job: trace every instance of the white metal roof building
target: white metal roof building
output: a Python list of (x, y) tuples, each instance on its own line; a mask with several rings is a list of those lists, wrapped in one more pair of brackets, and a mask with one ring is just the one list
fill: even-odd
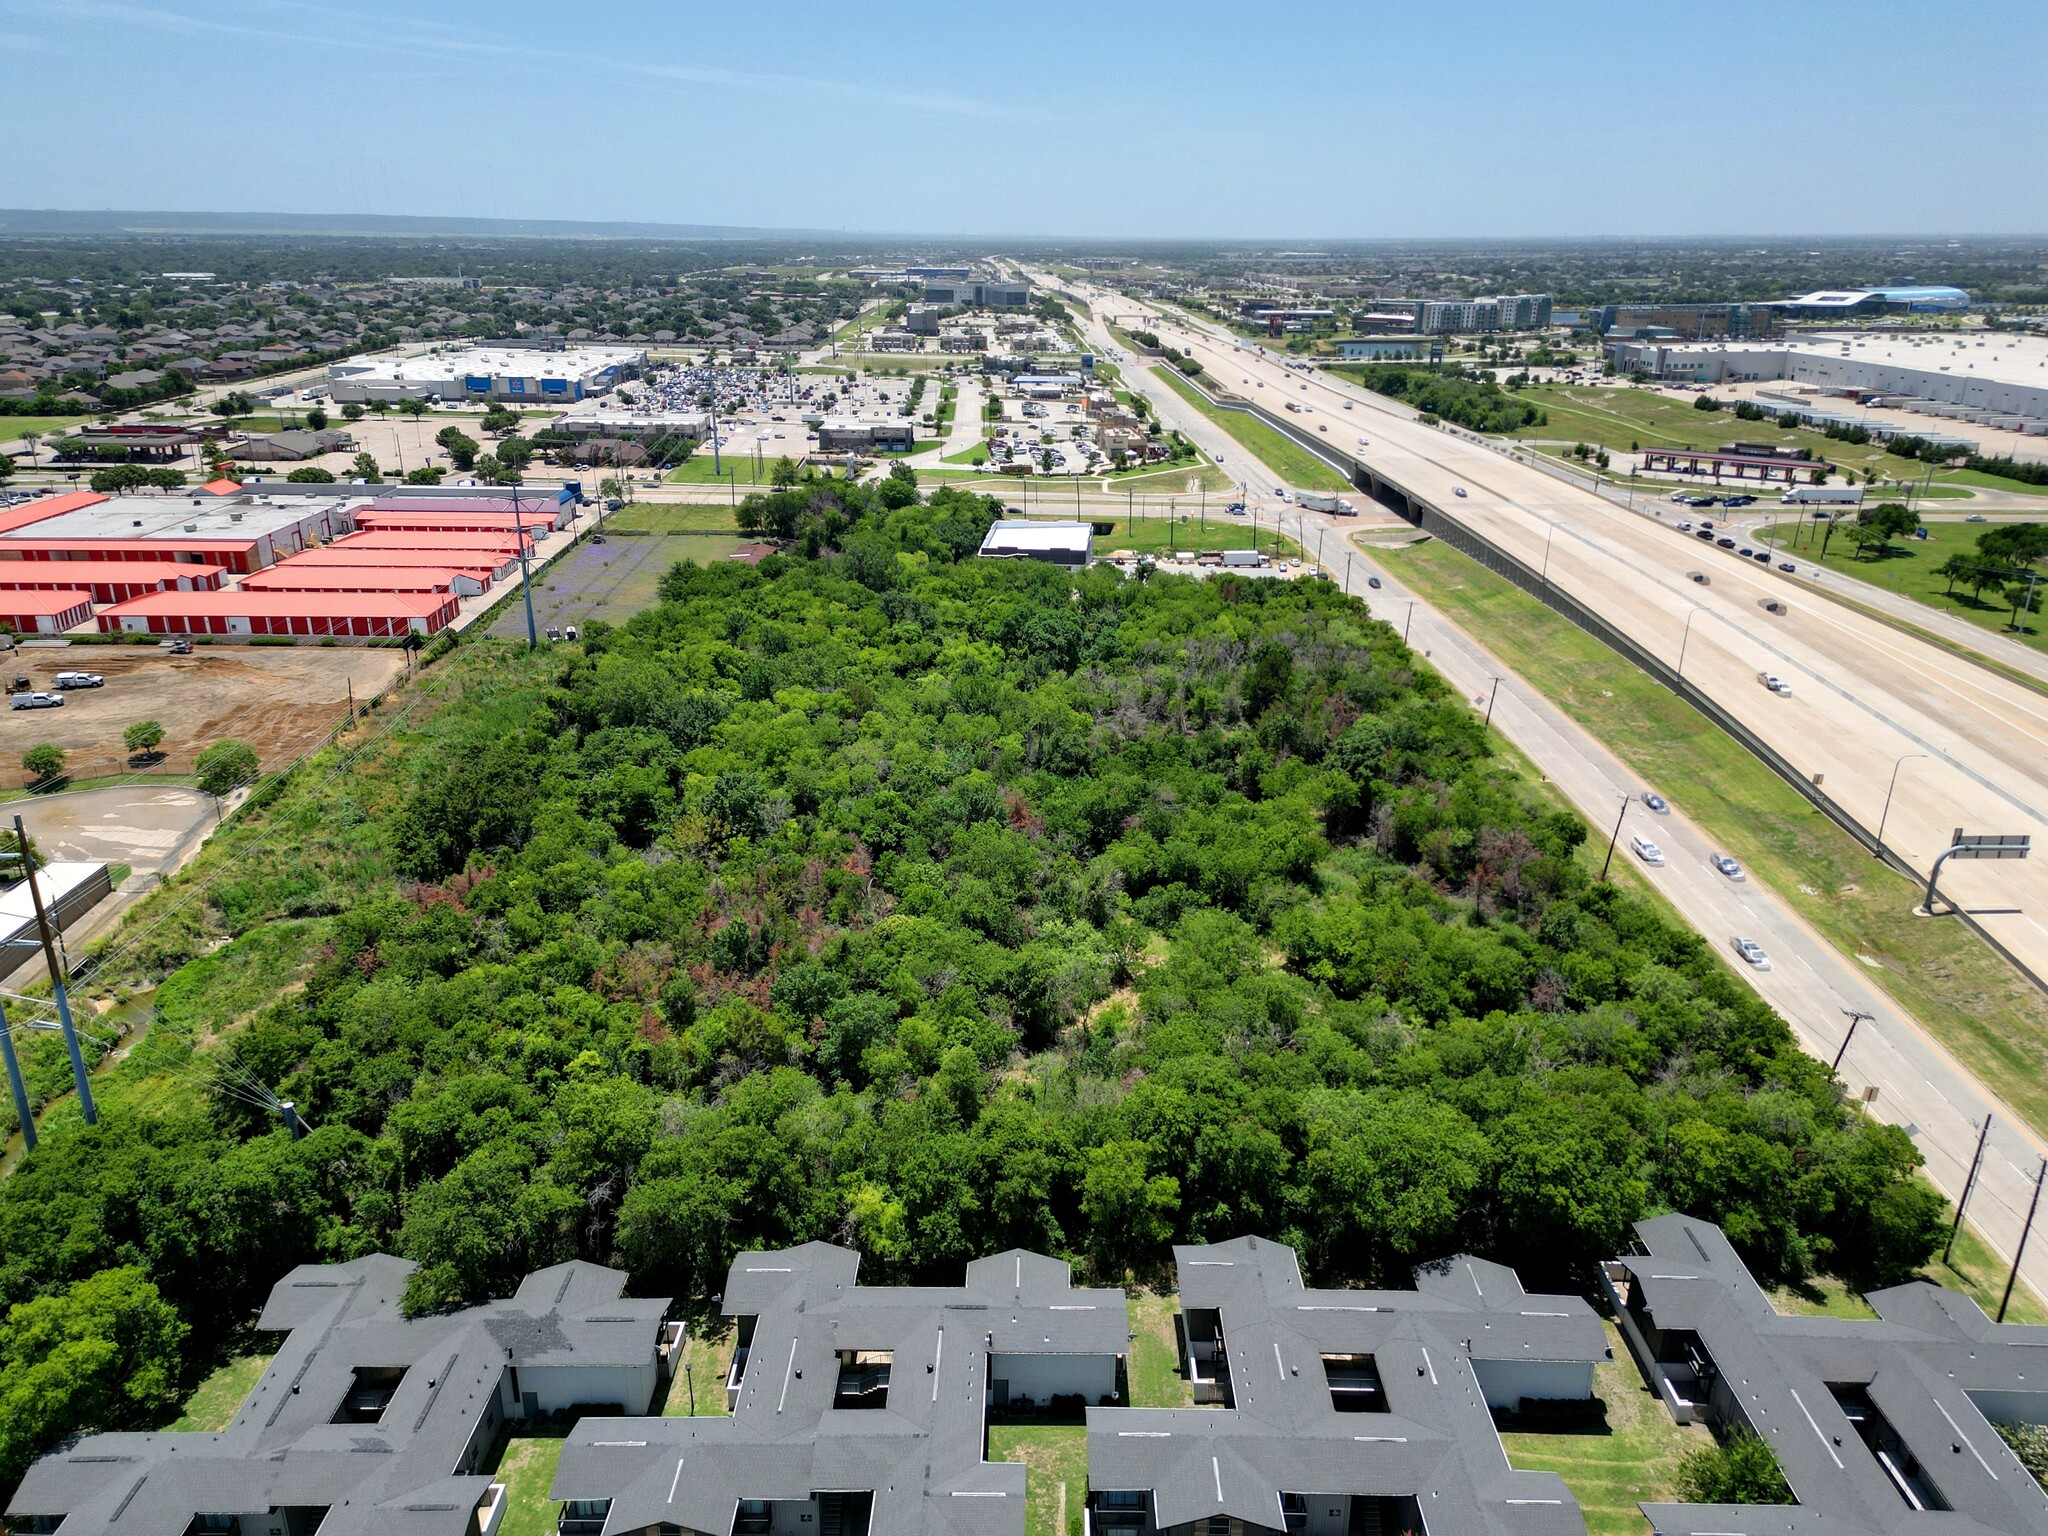
[(556, 351), (517, 347), (480, 347), (401, 358), (388, 356), (352, 359), (329, 365), (327, 388), (337, 404), (424, 397), (446, 400), (495, 400), (538, 404), (565, 403), (604, 393), (646, 362), (644, 348), (617, 346), (579, 346)]
[(1031, 521), (1019, 519), (1004, 519), (992, 524), (984, 538), (978, 554), (988, 558), (1029, 559), (1070, 566), (1085, 566), (1092, 561), (1093, 528), (1089, 523), (1074, 521)]

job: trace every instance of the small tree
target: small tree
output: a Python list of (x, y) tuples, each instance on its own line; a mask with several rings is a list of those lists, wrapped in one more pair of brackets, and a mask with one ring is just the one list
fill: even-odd
[(290, 471), (284, 478), (290, 483), (335, 483), (336, 479), (335, 475), (324, 467), (313, 465), (304, 465)]
[(31, 788), (44, 789), (52, 787), (62, 779), (67, 758), (66, 752), (54, 743), (44, 742), (31, 747), (21, 758), (22, 769), (30, 776)]
[(778, 458), (771, 471), (771, 484), (778, 489), (787, 489), (796, 485), (798, 478), (798, 470), (792, 459), (785, 455)]
[(1700, 1448), (1681, 1459), (1676, 1477), (1679, 1490), (1689, 1502), (1716, 1504), (1793, 1504), (1793, 1495), (1768, 1443), (1746, 1429), (1732, 1435), (1724, 1444)]
[(214, 743), (199, 754), (195, 763), (198, 787), (209, 794), (222, 798), (234, 789), (252, 780), (258, 771), (259, 759), (255, 749), (245, 741), (229, 738)]
[(408, 397), (398, 402), (398, 409), (417, 420), (430, 409), (430, 404), (425, 399)]
[(21, 440), (27, 447), (29, 451), (30, 468), (36, 467), (37, 448), (43, 437), (42, 433), (33, 429), (24, 431), (21, 435)]
[(165, 738), (165, 731), (161, 723), (153, 719), (134, 722), (125, 728), (123, 734), (123, 744), (131, 758), (144, 757), (153, 759), (161, 756), (157, 749)]
[(317, 431), (326, 429), (330, 419), (327, 412), (323, 408), (313, 407), (306, 412), (306, 422), (309, 429)]
[(352, 461), (351, 469), (354, 476), (373, 482), (382, 481), (383, 472), (373, 455), (367, 452), (359, 452)]
[(343, 405), (342, 414), (345, 420), (352, 422), (361, 420), (365, 413), (364, 407), (360, 404), (351, 402)]

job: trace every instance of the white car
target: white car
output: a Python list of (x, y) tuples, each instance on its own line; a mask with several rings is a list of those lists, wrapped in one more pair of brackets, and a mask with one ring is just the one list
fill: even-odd
[(1631, 841), (1631, 848), (1641, 861), (1648, 865), (1661, 866), (1665, 861), (1663, 851), (1654, 841), (1640, 835), (1634, 835)]
[(1354, 408), (1354, 402), (1346, 401), (1343, 405), (1343, 409), (1350, 410)]
[(1772, 692), (1781, 696), (1790, 697), (1793, 691), (1790, 683), (1772, 673), (1762, 672), (1758, 674), (1758, 681)]
[(1771, 962), (1767, 954), (1759, 944), (1752, 939), (1741, 936), (1731, 936), (1731, 943), (1737, 954), (1748, 964), (1757, 970), (1771, 970)]
[(60, 691), (104, 687), (104, 679), (101, 675), (84, 671), (62, 671), (57, 673), (53, 681), (54, 688)]

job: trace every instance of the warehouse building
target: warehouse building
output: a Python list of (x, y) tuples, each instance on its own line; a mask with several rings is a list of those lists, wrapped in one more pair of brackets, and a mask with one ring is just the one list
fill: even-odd
[(1184, 1330), (1184, 1366), (1197, 1407), (1172, 1409), (1091, 1407), (1087, 1414), (1090, 1527), (1101, 1536), (1216, 1531), (1341, 1536), (1370, 1531), (1492, 1536), (1560, 1536), (1585, 1530), (1575, 1497), (1556, 1473), (1514, 1470), (1503, 1453), (1493, 1416), (1543, 1404), (1555, 1421), (1576, 1410), (1592, 1422), (1594, 1366), (1607, 1358), (1607, 1337), (1593, 1308), (1579, 1296), (1530, 1295), (1510, 1268), (1464, 1255), (1417, 1268), (1415, 1290), (1309, 1290), (1292, 1248), (1247, 1236), (1220, 1244), (1174, 1248)]
[(0, 626), (15, 634), (59, 634), (89, 621), (92, 616), (92, 593), (75, 589), (39, 590), (0, 590)]
[(353, 548), (339, 545), (305, 551), (278, 567), (302, 570), (310, 568), (393, 567), (411, 566), (462, 571), (501, 580), (518, 570), (517, 552), (486, 550), (440, 550)]
[(536, 538), (531, 533), (522, 538), (508, 528), (503, 530), (479, 529), (440, 532), (391, 529), (358, 532), (335, 541), (330, 548), (359, 554), (368, 551), (411, 550), (449, 554), (460, 552), (475, 555), (518, 557), (523, 548), (530, 553)]
[(0, 593), (30, 590), (71, 590), (88, 592), (95, 602), (111, 603), (161, 590), (201, 591), (221, 588), (225, 567), (192, 563), (75, 559), (60, 561), (0, 561)]
[[(1680, 1423), (1707, 1423), (1719, 1433), (1748, 1432), (1766, 1440), (1797, 1504), (1770, 1508), (1769, 1530), (1844, 1536), (1987, 1536), (2048, 1531), (2048, 1496), (2007, 1447), (1993, 1426), (2048, 1423), (2048, 1383), (2040, 1368), (2048, 1327), (1996, 1324), (1964, 1293), (1919, 1281), (1866, 1295), (1876, 1320), (1780, 1315), (1723, 1232), (1709, 1223), (1674, 1213), (1635, 1224), (1640, 1252), (1603, 1264), (1598, 1280), (1624, 1339), (1659, 1401)], [(1656, 1536), (1764, 1530), (1757, 1505), (1642, 1504)]]
[(0, 534), (0, 560), (118, 559), (219, 565), (238, 575), (256, 570), (318, 542), (324, 542), (350, 530), (356, 501), (338, 498), (244, 492), (235, 496), (181, 495), (165, 497), (127, 497), (78, 506)]
[(647, 356), (642, 348), (619, 346), (575, 346), (556, 350), (511, 346), (483, 346), (407, 357), (383, 356), (351, 359), (329, 365), (326, 388), (336, 404), (409, 399), (497, 401), (534, 404), (568, 403), (608, 393), (619, 383), (642, 370)]
[(232, 590), (215, 592), (159, 592), (104, 608), (96, 618), (100, 632), (114, 634), (335, 637), (370, 638), (439, 633), (459, 616), (459, 599), (451, 592), (282, 592)]
[(2026, 422), (2048, 421), (2048, 338), (1977, 332), (1806, 333), (1774, 343), (1677, 345), (1654, 341), (1609, 341), (1606, 353), (1618, 372), (1642, 371), (1659, 380), (1705, 383), (1788, 380), (1830, 392), (1871, 397), (1874, 402), (1964, 420), (2010, 418), (2024, 431)]
[(274, 1286), (255, 1328), (289, 1335), (228, 1427), (220, 1432), (109, 1433), (69, 1441), (32, 1465), (5, 1509), (13, 1530), (74, 1536), (200, 1536), (494, 1536), (506, 1512), (505, 1486), (486, 1474), (508, 1429), (580, 1408), (643, 1413), (664, 1385), (681, 1336), (681, 1323), (664, 1323), (667, 1298), (626, 1299), (624, 1273), (574, 1261), (528, 1275), (510, 1299), (407, 1316), (400, 1304), (414, 1263), (379, 1254), (339, 1265), (300, 1265)]
[(983, 558), (1026, 559), (1068, 566), (1085, 566), (1092, 561), (1093, 526), (1088, 522), (1005, 519), (991, 524), (978, 551)]
[(71, 511), (106, 503), (109, 499), (105, 494), (88, 491), (74, 491), (24, 501), (8, 507), (0, 507), (0, 534), (11, 532)]
[(1074, 1288), (1067, 1263), (1014, 1250), (972, 1262), (960, 1287), (859, 1286), (857, 1252), (817, 1242), (779, 1252), (743, 1252), (733, 1261), (721, 1293), (723, 1313), (736, 1324), (725, 1415), (583, 1421), (570, 1431), (557, 1467), (551, 1496), (566, 1503), (563, 1530), (577, 1536), (621, 1536), (660, 1529), (724, 1536), (1024, 1536), (1026, 1467), (986, 1459), (987, 1423), (992, 1410), (1112, 1401), (1128, 1339), (1128, 1308), (1121, 1290)]

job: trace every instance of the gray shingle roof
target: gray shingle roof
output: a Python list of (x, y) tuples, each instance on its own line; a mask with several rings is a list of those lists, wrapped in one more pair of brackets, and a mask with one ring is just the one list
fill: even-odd
[[(815, 1242), (780, 1252), (741, 1254), (728, 1272), (722, 1307), (728, 1316), (755, 1318), (746, 1368), (733, 1416), (581, 1421), (562, 1452), (552, 1492), (557, 1499), (611, 1499), (606, 1535), (665, 1524), (724, 1535), (741, 1499), (804, 1500), (821, 1491), (873, 1490), (871, 1531), (897, 1536), (1019, 1536), (1024, 1527), (1024, 1466), (982, 1461), (990, 1353), (1122, 1356), (1128, 1341), (1128, 1311), (1122, 1291), (1073, 1289), (1066, 1263), (1017, 1250), (974, 1262), (960, 1287), (859, 1287), (857, 1253)], [(889, 1350), (894, 1354), (887, 1407), (860, 1412), (833, 1409), (840, 1350)]]
[[(1592, 1364), (1607, 1357), (1606, 1336), (1591, 1308), (1579, 1297), (1529, 1296), (1511, 1269), (1463, 1256), (1418, 1270), (1414, 1291), (1307, 1290), (1292, 1248), (1255, 1238), (1175, 1250), (1184, 1314), (1214, 1311), (1220, 1320), (1232, 1404), (1226, 1408), (1089, 1410), (1088, 1443), (1091, 1489), (1150, 1492), (1153, 1519), (1160, 1528), (1220, 1515), (1284, 1530), (1283, 1494), (1414, 1497), (1428, 1531), (1576, 1536), (1585, 1529), (1575, 1499), (1556, 1475), (1511, 1470), (1501, 1449), (1481, 1377), (1489, 1362), (1551, 1362), (1590, 1387)], [(1372, 1355), (1389, 1412), (1364, 1414), (1337, 1411), (1322, 1360), (1325, 1355)]]
[[(654, 1357), (667, 1299), (621, 1300), (624, 1274), (584, 1263), (565, 1264), (529, 1275), (514, 1298), (410, 1320), (401, 1315), (400, 1300), (414, 1264), (378, 1254), (348, 1264), (298, 1267), (275, 1285), (257, 1326), (290, 1334), (226, 1431), (93, 1435), (35, 1462), (7, 1507), (9, 1516), (63, 1515), (62, 1536), (184, 1536), (196, 1513), (237, 1514), (326, 1506), (319, 1536), (462, 1536), (491, 1479), (474, 1471), (491, 1450), (510, 1397), (503, 1384), (508, 1371), (543, 1365), (644, 1368)], [(332, 1422), (362, 1367), (403, 1368), (403, 1377), (376, 1423)]]
[[(1723, 1233), (1711, 1224), (1674, 1214), (1636, 1224), (1647, 1254), (1616, 1260), (1625, 1331), (1656, 1386), (1659, 1358), (1676, 1362), (1695, 1337), (1723, 1388), (1707, 1398), (1728, 1422), (1744, 1424), (1771, 1443), (1798, 1507), (1644, 1505), (1659, 1536), (1716, 1530), (1827, 1536), (1967, 1536), (2048, 1531), (2048, 1498), (1989, 1425), (1987, 1410), (2035, 1422), (2048, 1421), (2048, 1327), (1993, 1324), (1970, 1298), (1923, 1282), (1869, 1294), (1877, 1320), (1785, 1316), (1777, 1313)], [(1862, 1438), (1833, 1389), (1861, 1388), (1903, 1442), (1906, 1455), (1891, 1457), (1894, 1468), (1914, 1460), (1947, 1509), (1913, 1510), (1894, 1477)]]

